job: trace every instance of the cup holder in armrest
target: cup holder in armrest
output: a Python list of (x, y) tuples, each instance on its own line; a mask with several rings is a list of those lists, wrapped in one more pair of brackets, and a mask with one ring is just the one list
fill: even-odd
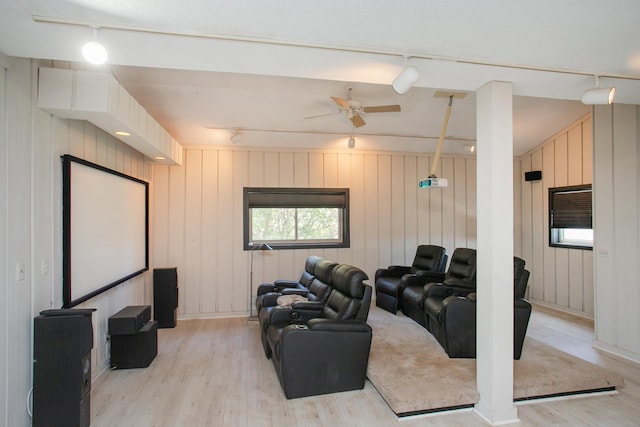
[(304, 330), (309, 329), (307, 325), (295, 324), (296, 325), (292, 325), (295, 329), (299, 329)]

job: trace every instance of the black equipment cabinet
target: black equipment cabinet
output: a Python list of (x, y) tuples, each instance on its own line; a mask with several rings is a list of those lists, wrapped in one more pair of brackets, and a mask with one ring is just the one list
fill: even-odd
[(110, 352), (110, 364), (112, 369), (147, 368), (157, 355), (157, 336), (158, 322), (150, 320), (151, 308), (148, 304), (139, 306), (127, 306), (107, 319), (111, 345)]
[(63, 427), (90, 426), (91, 355), (93, 344), (92, 309), (56, 309), (43, 311), (34, 320), (33, 399), (33, 413), (32, 426)]
[(153, 270), (153, 291), (154, 289), (153, 304), (154, 307), (153, 312), (154, 318), (158, 323), (158, 328), (175, 328), (177, 321), (178, 293), (178, 283), (177, 268), (157, 268)]

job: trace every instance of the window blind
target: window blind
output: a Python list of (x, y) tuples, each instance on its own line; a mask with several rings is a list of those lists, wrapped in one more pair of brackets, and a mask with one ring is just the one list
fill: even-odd
[(592, 192), (591, 185), (585, 186), (578, 186), (549, 188), (549, 223), (551, 228), (567, 228), (592, 229)]
[(245, 188), (245, 202), (248, 208), (312, 208), (316, 207), (335, 208), (346, 209), (348, 202), (348, 189), (286, 188)]

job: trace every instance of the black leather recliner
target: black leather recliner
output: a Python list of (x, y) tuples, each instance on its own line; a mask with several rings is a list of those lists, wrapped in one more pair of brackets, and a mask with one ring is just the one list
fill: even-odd
[(286, 397), (293, 398), (359, 389), (364, 388), (372, 335), (371, 327), (366, 323), (370, 306), (372, 289), (362, 282), (368, 278), (365, 273), (356, 267), (341, 264), (334, 269), (332, 280), (333, 288), (325, 305), (304, 302), (295, 304), (291, 310), (272, 310), (267, 335), (267, 341), (271, 351), (271, 358)]
[(450, 265), (445, 273), (432, 273), (420, 275), (409, 275), (402, 278), (404, 289), (402, 300), (402, 309), (403, 313), (430, 331), (430, 325), (425, 321), (424, 308), (425, 301), (429, 296), (438, 297), (441, 301), (449, 295), (464, 295), (475, 291), (476, 267), (476, 250), (468, 248), (456, 248), (451, 257)]
[(258, 319), (261, 331), (261, 337), (266, 356), (270, 358), (270, 348), (266, 340), (266, 332), (270, 323), (271, 312), (275, 310), (291, 310), (299, 304), (305, 304), (312, 307), (315, 306), (322, 307), (326, 302), (330, 295), (332, 288), (332, 283), (333, 271), (339, 265), (336, 262), (324, 259), (320, 259), (315, 262), (313, 271), (314, 277), (307, 290), (302, 292), (308, 301), (295, 302), (291, 307), (284, 307), (277, 305), (277, 298), (282, 294), (275, 292), (268, 293), (263, 295), (262, 306), (258, 315)]
[(432, 245), (420, 245), (417, 249), (413, 262), (411, 266), (406, 266), (392, 265), (386, 268), (377, 270), (375, 276), (376, 298), (376, 305), (385, 310), (395, 314), (400, 307), (401, 310), (402, 295), (404, 288), (404, 284), (401, 279), (406, 274), (423, 274), (434, 272), (444, 272), (447, 260), (446, 249), (440, 246)]
[[(477, 294), (473, 292), (465, 296), (447, 296), (441, 303), (437, 300), (432, 301), (428, 297), (425, 303), (425, 314), (431, 327), (431, 332), (446, 352), (452, 358), (476, 358), (476, 320)], [(514, 359), (520, 359), (531, 312), (531, 305), (524, 298), (529, 277), (529, 271), (525, 269), (525, 260), (514, 256)]]
[[(272, 283), (265, 283), (258, 286), (255, 304), (256, 308), (256, 313), (259, 313), (262, 306), (266, 294), (277, 293), (279, 297), (280, 294), (295, 293), (298, 291), (306, 292), (314, 279), (315, 279), (314, 270), (316, 263), (322, 259), (321, 257), (312, 255), (307, 258), (305, 262), (305, 268), (298, 281), (281, 279), (277, 280)], [(270, 295), (270, 299), (273, 299), (273, 295)]]

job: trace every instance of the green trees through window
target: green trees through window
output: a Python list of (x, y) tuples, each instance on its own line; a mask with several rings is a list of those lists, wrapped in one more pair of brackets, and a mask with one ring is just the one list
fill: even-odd
[(332, 247), (349, 247), (349, 193), (348, 189), (270, 188), (244, 188), (244, 248), (250, 249), (259, 243), (267, 243), (275, 249), (291, 248)]
[(329, 240), (337, 241), (340, 237), (340, 210), (336, 208), (255, 208), (251, 210), (252, 241), (287, 241), (308, 240), (312, 241)]

